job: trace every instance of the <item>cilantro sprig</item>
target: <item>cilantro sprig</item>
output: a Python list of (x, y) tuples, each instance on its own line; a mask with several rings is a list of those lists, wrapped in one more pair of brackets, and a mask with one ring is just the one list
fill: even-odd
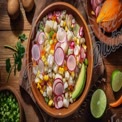
[(25, 49), (25, 48), (22, 44), (23, 41), (27, 39), (26, 35), (24, 34), (20, 34), (22, 35), (19, 35), (18, 39), (19, 39), (15, 47), (10, 46), (8, 45), (4, 45), (4, 47), (9, 49), (13, 51), (14, 52), (13, 56), (14, 60), (14, 64), (12, 65), (9, 57), (8, 59), (7, 57), (6, 62), (6, 70), (8, 73), (7, 82), (8, 82), (10, 75), (13, 69), (14, 69), (14, 75), (16, 75), (16, 72), (21, 70), (22, 62), (22, 58), (24, 57)]

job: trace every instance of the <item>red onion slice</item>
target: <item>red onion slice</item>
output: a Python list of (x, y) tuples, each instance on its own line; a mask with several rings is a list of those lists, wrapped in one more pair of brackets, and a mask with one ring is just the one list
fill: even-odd
[(67, 67), (70, 71), (74, 71), (76, 67), (76, 59), (74, 55), (72, 54), (68, 56), (67, 63)]
[(38, 65), (38, 69), (40, 72), (41, 73), (45, 72), (44, 71), (44, 64), (42, 60), (39, 60)]
[(57, 47), (55, 51), (54, 58), (57, 65), (61, 66), (63, 64), (64, 60), (64, 52), (62, 48), (61, 47)]
[(83, 27), (80, 27), (79, 32), (79, 34), (82, 38), (83, 36)]
[(80, 55), (81, 59), (85, 59), (86, 58), (86, 54), (84, 48), (81, 48), (80, 53)]
[(39, 44), (43, 44), (43, 43), (45, 40), (45, 34), (42, 32), (40, 32), (38, 36), (38, 42)]
[(35, 61), (39, 60), (40, 56), (40, 50), (38, 45), (36, 44), (35, 43), (32, 47), (31, 53), (32, 51), (32, 57)]
[(99, 15), (101, 8), (100, 4), (99, 7), (98, 5), (95, 11), (96, 17)]
[(62, 43), (66, 41), (67, 41), (66, 32), (63, 28), (59, 28), (57, 32), (57, 36), (56, 34), (57, 40), (61, 43)]

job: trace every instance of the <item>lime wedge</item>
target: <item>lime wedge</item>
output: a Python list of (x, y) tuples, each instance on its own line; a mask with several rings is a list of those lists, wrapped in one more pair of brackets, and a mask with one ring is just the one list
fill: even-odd
[(118, 71), (120, 70), (116, 70), (114, 71), (113, 71), (111, 79), (111, 82), (112, 88), (114, 92), (118, 92), (122, 87), (122, 72)]
[(101, 89), (97, 89), (93, 94), (91, 99), (90, 106), (91, 114), (92, 114), (94, 118), (100, 118), (103, 114), (106, 108), (107, 102), (106, 96), (103, 90)]

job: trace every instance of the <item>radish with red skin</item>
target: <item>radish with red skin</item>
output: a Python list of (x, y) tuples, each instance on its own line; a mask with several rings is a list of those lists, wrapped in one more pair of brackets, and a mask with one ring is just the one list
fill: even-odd
[(61, 108), (62, 106), (63, 108), (63, 98), (60, 94), (59, 96), (55, 96), (54, 99), (54, 104), (57, 109)]
[(52, 13), (49, 13), (48, 15), (48, 19), (52, 19)]
[(67, 61), (67, 67), (69, 71), (74, 71), (76, 67), (77, 63), (76, 65), (76, 59), (74, 55), (72, 54), (68, 56)]
[(38, 61), (40, 57), (40, 50), (38, 45), (36, 44), (35, 43), (32, 47), (32, 51), (31, 49), (32, 54), (32, 58), (36, 61)]
[(99, 15), (101, 8), (100, 4), (99, 7), (98, 5), (95, 11), (96, 17)]
[(53, 93), (58, 96), (62, 94), (64, 90), (64, 88), (62, 80), (59, 78), (55, 79), (55, 80), (53, 84)]
[(58, 17), (61, 15), (60, 11), (57, 11), (53, 14), (55, 14), (57, 18)]
[(86, 54), (84, 48), (81, 47), (80, 54), (81, 59), (85, 59), (86, 58)]
[(83, 37), (83, 27), (80, 27), (79, 32), (79, 36)]
[(45, 35), (44, 32), (40, 32), (38, 36), (38, 42), (40, 45), (44, 43), (45, 39)]
[(64, 60), (64, 52), (62, 48), (61, 47), (57, 47), (54, 53), (54, 58), (57, 65), (61, 66), (63, 64)]

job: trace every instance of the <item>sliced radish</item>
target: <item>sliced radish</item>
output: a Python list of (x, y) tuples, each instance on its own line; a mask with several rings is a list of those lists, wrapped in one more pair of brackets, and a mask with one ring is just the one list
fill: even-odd
[(83, 27), (80, 27), (79, 32), (79, 34), (82, 38), (83, 36)]
[(40, 56), (40, 50), (38, 45), (36, 44), (35, 43), (32, 47), (31, 53), (32, 51), (32, 57), (35, 61), (39, 60)]
[(57, 33), (56, 37), (59, 42), (62, 43), (66, 41), (67, 41), (66, 31), (62, 28), (59, 28), (57, 32)]
[(57, 47), (54, 54), (54, 58), (57, 65), (61, 66), (63, 64), (64, 60), (64, 52), (62, 48), (61, 47)]
[(39, 44), (43, 44), (43, 43), (45, 40), (45, 36), (44, 32), (40, 32), (38, 36), (38, 42)]
[(74, 55), (72, 54), (68, 56), (67, 63), (67, 67), (70, 71), (74, 71), (76, 67), (76, 59)]
[(41, 73), (45, 72), (44, 71), (44, 64), (42, 60), (39, 60), (38, 65), (38, 69), (40, 72)]
[(61, 79), (59, 78), (55, 79), (55, 80), (53, 84), (53, 91), (55, 95), (61, 95), (63, 93), (64, 89), (63, 83)]
[(86, 58), (86, 54), (84, 48), (81, 48), (80, 53), (80, 55), (81, 59), (85, 59)]
[(61, 15), (60, 11), (56, 11), (55, 13), (56, 17), (59, 17)]
[(63, 98), (60, 94), (60, 96), (55, 96), (54, 99), (54, 103), (56, 108), (58, 109), (62, 107), (63, 107)]
[(98, 5), (95, 11), (96, 17), (99, 15), (101, 8), (100, 4), (99, 7)]
[(52, 13), (49, 13), (48, 15), (48, 19), (52, 19)]
[(59, 42), (57, 42), (55, 46), (55, 51), (57, 47), (60, 47), (61, 43)]
[(64, 87), (62, 82), (57, 83), (54, 87), (54, 91), (55, 95), (58, 95), (56, 96), (61, 95), (62, 95), (64, 90)]

